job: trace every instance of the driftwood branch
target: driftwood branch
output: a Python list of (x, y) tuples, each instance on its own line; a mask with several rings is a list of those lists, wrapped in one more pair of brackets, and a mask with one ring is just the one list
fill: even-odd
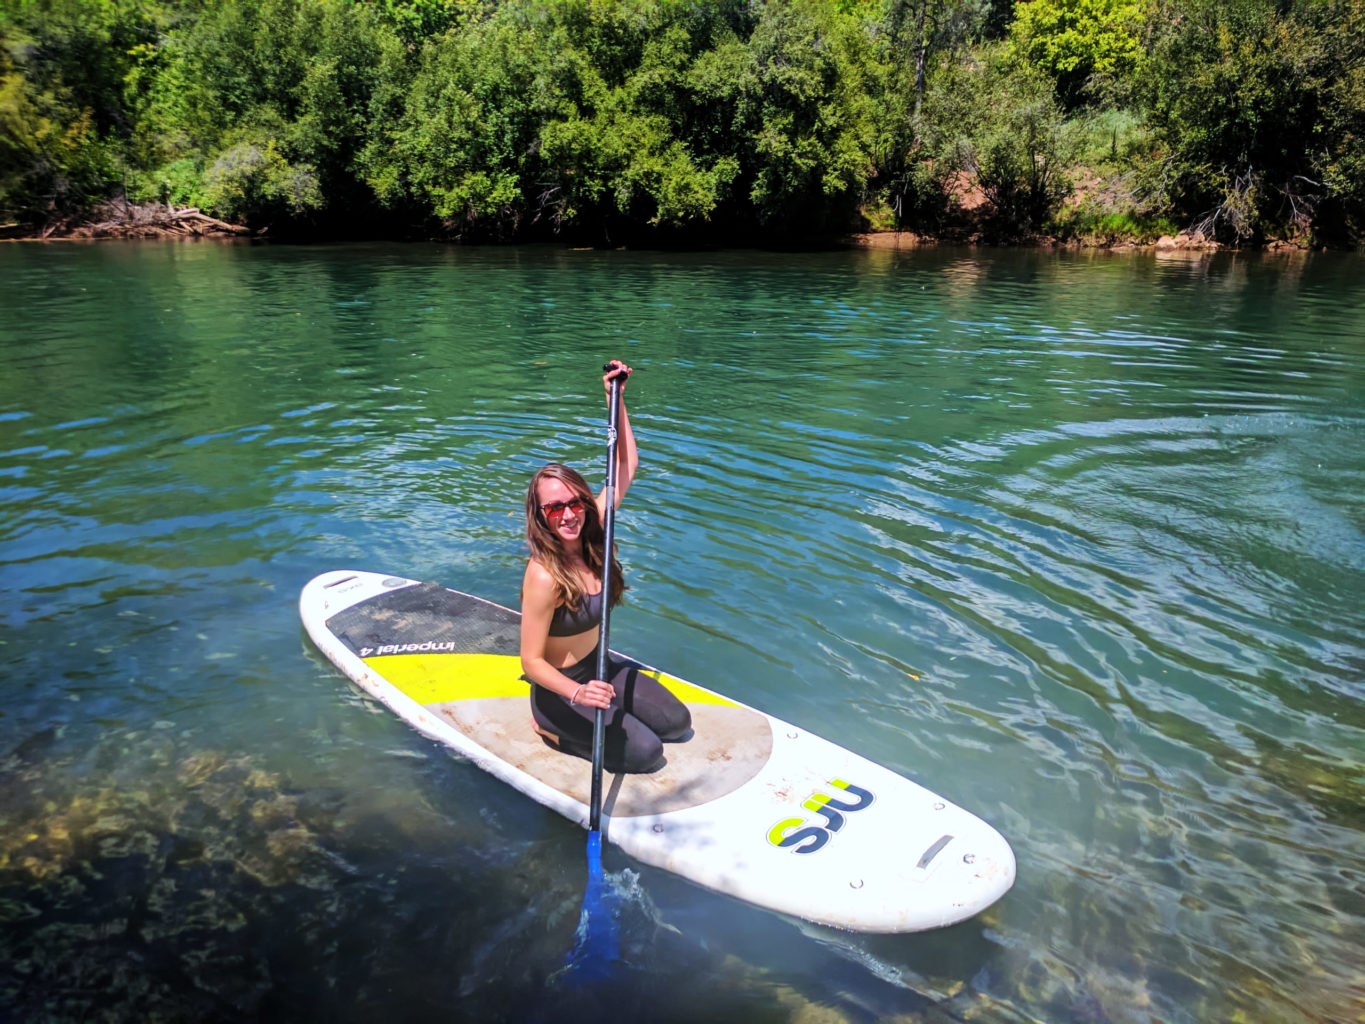
[(101, 238), (247, 236), (253, 233), (249, 227), (227, 222), (204, 213), (196, 207), (179, 208), (171, 204), (132, 204), (124, 200), (115, 200), (95, 209), (82, 222), (68, 216), (49, 222), (39, 232), (38, 237)]

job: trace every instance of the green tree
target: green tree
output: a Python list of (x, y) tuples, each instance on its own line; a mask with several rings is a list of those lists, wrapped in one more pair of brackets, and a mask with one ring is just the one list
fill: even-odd
[(417, 45), (426, 39), (443, 33), (464, 19), (478, 15), (482, 0), (361, 0), (372, 4), (382, 20), (394, 28), (406, 44)]
[(1007, 48), (992, 47), (981, 51), (982, 61), (956, 64), (935, 77), (927, 94), (922, 125), (928, 157), (944, 177), (963, 176), (981, 189), (991, 205), (990, 231), (998, 238), (1019, 238), (1041, 230), (1073, 187), (1067, 172), (1078, 151), (1078, 137), (1056, 101), (1050, 81), (1034, 67), (1021, 63)]
[(53, 220), (102, 199), (122, 181), (125, 169), (124, 154), (131, 125), (124, 103), (124, 81), (134, 60), (132, 51), (154, 35), (155, 25), (147, 6), (135, 0), (112, 0), (97, 4), (68, 0), (0, 0), (0, 210), (4, 215), (38, 223)]
[(1154, 47), (1147, 97), (1161, 154), (1146, 170), (1152, 200), (1211, 236), (1250, 242), (1280, 231), (1302, 234), (1358, 229), (1362, 199), (1365, 144), (1365, 15), (1358, 0), (1303, 0), (1297, 3), (1266, 0), (1171, 0), (1162, 9), (1163, 30)]
[(207, 5), (168, 32), (142, 56), (137, 78), (141, 86), (138, 102), (139, 136), (150, 171), (142, 177), (141, 196), (164, 198), (170, 189), (220, 215), (260, 226), (283, 223), (312, 214), (337, 218), (363, 213), (374, 203), (358, 172), (357, 157), (364, 144), (386, 49), (402, 49), (396, 34), (380, 27), (370, 6), (339, 0), (262, 0), (258, 3), (227, 2)]
[(991, 4), (978, 0), (885, 0), (880, 27), (890, 48), (893, 61), (913, 73), (914, 107), (917, 112), (923, 98), (926, 76), (939, 53), (951, 54), (989, 31), (991, 20), (996, 13)]
[(504, 235), (535, 224), (598, 229), (616, 223), (652, 228), (695, 228), (723, 215), (727, 223), (760, 221), (773, 230), (819, 227), (846, 215), (860, 193), (870, 163), (868, 94), (861, 77), (868, 41), (859, 19), (839, 13), (824, 2), (690, 4), (667, 0), (627, 3), (596, 0), (545, 0), (537, 5), (502, 5), (486, 20), (428, 42), (402, 111), (380, 126), (366, 155), (367, 178), (386, 201), (421, 200), (454, 231)]
[(1130, 78), (1142, 72), (1145, 56), (1143, 43), (1147, 16), (1147, 0), (1018, 0), (1009, 37), (1020, 54), (1054, 78), (1059, 95), (1069, 107), (1098, 94), (1101, 83)]
[[(525, 215), (525, 196), (534, 185), (534, 164), (540, 123), (566, 103), (541, 33), (544, 24), (525, 6), (508, 4), (498, 10), (491, 19), (426, 42), (406, 94), (389, 93), (360, 160), (366, 179), (386, 206), (409, 204), (427, 210), (457, 233), (477, 228), (494, 235), (515, 230)], [(571, 60), (561, 53), (561, 64)]]
[(792, 3), (769, 0), (759, 8), (759, 20), (746, 43), (719, 47), (700, 61), (693, 79), (700, 104), (713, 104), (730, 125), (740, 182), (758, 222), (781, 233), (831, 229), (849, 221), (873, 166), (875, 127), (870, 100), (875, 58), (871, 38), (861, 20), (843, 15), (826, 3)]

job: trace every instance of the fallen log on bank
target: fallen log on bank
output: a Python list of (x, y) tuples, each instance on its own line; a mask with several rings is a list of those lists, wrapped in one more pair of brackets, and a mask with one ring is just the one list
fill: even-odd
[(114, 200), (83, 213), (57, 217), (40, 226), (15, 223), (0, 225), (0, 238), (15, 240), (144, 238), (206, 238), (247, 237), (258, 234), (247, 226), (228, 222), (206, 214), (196, 207), (180, 207), (167, 203), (134, 204), (121, 200)]
[(123, 202), (114, 202), (97, 209), (91, 220), (71, 228), (66, 236), (75, 238), (150, 237), (202, 237), (214, 235), (248, 236), (252, 234), (250, 229), (242, 225), (232, 224), (205, 214), (196, 207), (177, 208), (172, 204), (130, 204)]

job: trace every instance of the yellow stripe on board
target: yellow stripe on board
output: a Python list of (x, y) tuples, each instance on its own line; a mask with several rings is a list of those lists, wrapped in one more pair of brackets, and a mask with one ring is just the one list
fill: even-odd
[[(521, 678), (520, 658), (513, 655), (434, 653), (377, 656), (365, 659), (366, 665), (405, 694), (423, 705), (462, 700), (502, 697), (527, 697), (530, 683)], [(665, 673), (647, 670), (643, 673), (656, 679), (684, 703), (734, 707), (742, 706), (733, 701)]]
[(739, 703), (662, 672), (652, 671), (642, 672), (656, 679), (667, 689), (686, 704), (705, 704), (726, 707), (740, 707)]
[(530, 684), (521, 678), (520, 658), (512, 655), (439, 653), (388, 655), (365, 659), (368, 666), (406, 695), (423, 705), (462, 700), (498, 697), (528, 697)]

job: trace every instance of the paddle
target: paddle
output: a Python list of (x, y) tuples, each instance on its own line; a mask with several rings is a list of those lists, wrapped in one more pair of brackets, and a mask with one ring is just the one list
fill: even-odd
[[(598, 707), (595, 714), (592, 757), (589, 828), (587, 845), (588, 879), (576, 937), (576, 947), (568, 960), (581, 976), (604, 977), (618, 956), (618, 940), (615, 916), (605, 902), (605, 885), (601, 860), (601, 833), (600, 828), (605, 732), (605, 710)], [(602, 605), (596, 679), (607, 680), (611, 569), (614, 534), (614, 512), (617, 475), (617, 431), (621, 384), (624, 373), (618, 373), (610, 379), (606, 484), (604, 494), (604, 537), (602, 579)], [(611, 363), (604, 365), (604, 372), (612, 369)]]

